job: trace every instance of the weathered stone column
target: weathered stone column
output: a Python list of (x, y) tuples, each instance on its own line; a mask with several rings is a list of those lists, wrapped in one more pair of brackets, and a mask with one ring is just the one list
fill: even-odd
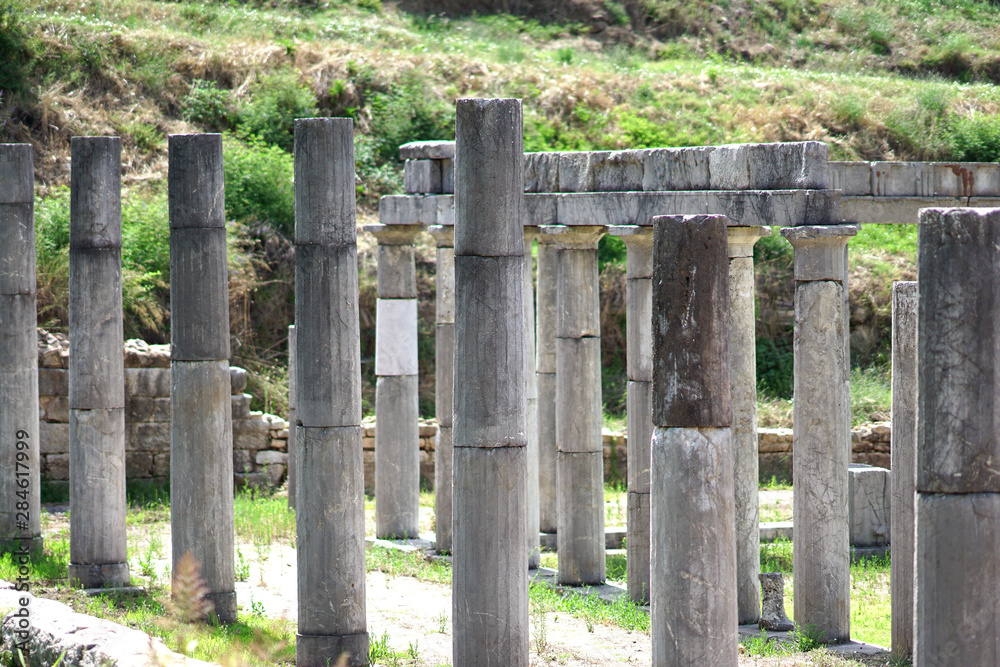
[(603, 460), (600, 345), (600, 322), (597, 244), (606, 229), (602, 226), (575, 227), (553, 225), (542, 227), (543, 232), (554, 237), (557, 249), (556, 363), (557, 520), (559, 568), (558, 582), (567, 585), (597, 584), (605, 580), (605, 562)]
[(641, 604), (648, 604), (650, 589), (650, 445), (653, 428), (652, 419), (652, 264), (653, 228), (630, 225), (610, 227), (608, 232), (621, 238), (626, 243), (626, 293), (627, 355), (628, 513), (626, 545), (627, 583), (630, 599)]
[(42, 547), (40, 524), (39, 430), (35, 250), (34, 223), (33, 154), (30, 144), (0, 144), (0, 469), (4, 482), (0, 487), (0, 552), (31, 552)]
[(305, 667), (321, 667), (335, 663), (343, 652), (349, 654), (349, 665), (364, 665), (369, 661), (365, 595), (364, 494), (361, 412), (360, 339), (356, 235), (353, 124), (349, 118), (297, 119), (295, 124), (296, 276), (296, 357), (297, 445), (296, 518), (298, 573), (298, 618), (296, 664)]
[(459, 100), (456, 105), (455, 254), (456, 290), (455, 329), (454, 446), (453, 660), (456, 667), (498, 665), (525, 666), (529, 663), (528, 584), (525, 574), (527, 463), (523, 263), (523, 145), (521, 100)]
[(452, 548), (453, 464), (453, 402), (455, 311), (455, 282), (454, 227), (435, 225), (428, 230), (435, 241), (437, 248), (435, 358), (435, 401), (438, 432), (435, 447), (435, 548), (440, 553), (450, 553)]
[(538, 422), (539, 460), (539, 531), (553, 535), (557, 529), (556, 458), (556, 361), (555, 342), (557, 287), (556, 248), (551, 235), (540, 234), (537, 239), (537, 266), (536, 383)]
[(850, 556), (848, 514), (848, 469), (850, 453), (849, 337), (847, 299), (847, 241), (858, 232), (854, 225), (787, 227), (780, 231), (794, 246), (795, 296), (794, 351), (793, 463), (795, 536), (793, 541), (794, 599), (794, 620), (799, 627), (814, 629), (826, 643), (839, 643), (850, 639)]
[(378, 297), (376, 319), (376, 377), (375, 491), (376, 538), (419, 538), (419, 453), (417, 323), (417, 300), (414, 238), (425, 227), (420, 224), (377, 224), (364, 227), (378, 240)]
[(525, 355), (527, 462), (527, 493), (526, 497), (527, 515), (526, 531), (527, 535), (528, 565), (529, 569), (537, 569), (540, 564), (540, 552), (539, 459), (538, 402), (537, 380), (535, 372), (536, 364), (535, 337), (535, 307), (532, 247), (536, 238), (540, 235), (537, 227), (527, 226), (524, 230), (524, 279), (525, 335)]
[(983, 666), (1000, 664), (1000, 558), (1000, 439), (998, 435), (1000, 359), (997, 321), (1000, 305), (1000, 209), (952, 209), (921, 210), (918, 261), (919, 301), (918, 324), (918, 392), (916, 490), (915, 666), (958, 665)]
[(894, 282), (892, 296), (892, 349), (891, 371), (892, 420), (891, 441), (891, 492), (890, 515), (892, 557), (891, 562), (891, 639), (892, 651), (895, 656), (907, 658), (913, 654), (913, 595), (914, 573), (914, 500), (916, 469), (915, 463), (917, 432), (917, 326), (918, 282)]
[(732, 409), (730, 400), (727, 217), (719, 215), (654, 217), (653, 261), (653, 431), (651, 447), (651, 627), (654, 666), (673, 667), (704, 665), (736, 667), (738, 661), (735, 527), (732, 437)]
[(756, 624), (760, 621), (761, 607), (760, 587), (759, 493), (755, 332), (755, 289), (753, 247), (758, 239), (771, 233), (768, 227), (755, 226), (749, 227), (730, 226), (728, 230), (730, 334), (730, 377), (732, 389), (737, 575), (738, 624)]
[(177, 572), (180, 561), (189, 552), (198, 563), (216, 613), (222, 622), (237, 621), (234, 561), (233, 469), (227, 255), (224, 201), (222, 138), (220, 134), (170, 135), (168, 189), (170, 235), (171, 363), (171, 515), (173, 571)]
[(121, 143), (119, 137), (74, 137), (71, 142), (71, 174), (69, 318), (70, 354), (69, 366), (70, 530), (70, 561), (68, 573), (71, 584), (85, 589), (129, 585), (126, 526), (125, 425), (121, 245)]
[(288, 437), (288, 464), (287, 485), (288, 503), (290, 508), (295, 508), (295, 497), (297, 485), (296, 466), (296, 445), (295, 435), (297, 428), (296, 403), (296, 393), (295, 389), (296, 377), (296, 342), (295, 325), (288, 325), (288, 332)]

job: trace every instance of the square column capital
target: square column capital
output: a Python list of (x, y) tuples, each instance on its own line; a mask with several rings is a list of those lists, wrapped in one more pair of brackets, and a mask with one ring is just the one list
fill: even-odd
[(596, 249), (600, 239), (606, 232), (607, 228), (602, 225), (544, 225), (539, 227), (543, 235), (549, 235), (554, 241), (558, 249)]
[(416, 235), (426, 229), (425, 225), (419, 224), (387, 225), (378, 223), (363, 226), (364, 231), (372, 233), (376, 238), (379, 245), (413, 245), (415, 240)]
[(427, 228), (428, 233), (433, 237), (437, 248), (454, 248), (454, 227), (450, 225), (432, 225)]
[(835, 281), (844, 282), (847, 274), (847, 244), (851, 237), (855, 236), (860, 228), (856, 225), (839, 225), (787, 227), (782, 229), (781, 233), (794, 247), (794, 272), (796, 281)]
[(728, 227), (728, 249), (730, 258), (747, 257), (753, 257), (753, 247), (758, 239), (771, 234), (771, 228), (764, 226), (731, 226)]

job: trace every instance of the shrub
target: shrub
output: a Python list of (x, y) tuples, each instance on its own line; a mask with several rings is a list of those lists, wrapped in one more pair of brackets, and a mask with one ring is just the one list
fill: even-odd
[(976, 115), (957, 119), (951, 125), (951, 139), (953, 156), (955, 160), (963, 161), (992, 162), (1000, 161), (1000, 115), (992, 115), (988, 116)]
[(200, 125), (203, 129), (217, 131), (230, 128), (237, 116), (235, 107), (229, 91), (219, 88), (215, 82), (204, 80), (194, 80), (186, 97), (181, 101), (182, 117), (190, 122)]
[(20, 18), (23, 11), (16, 3), (9, 0), (0, 0), (0, 63), (4, 63), (0, 70), (0, 104), (5, 104), (8, 95), (15, 96), (28, 90), (26, 76), (32, 57), (28, 44), (28, 32)]
[(291, 155), (276, 146), (265, 144), (262, 140), (251, 138), (244, 141), (228, 134), (224, 142), (225, 196), (227, 219), (231, 221), (255, 221), (268, 224), (290, 238), (294, 235), (294, 193), (292, 181), (294, 172), (293, 159)]
[(255, 136), (267, 143), (278, 147), (288, 152), (293, 151), (294, 139), (294, 120), (298, 118), (315, 117), (317, 113), (316, 98), (310, 89), (302, 85), (293, 74), (270, 74), (262, 79), (254, 87), (251, 99), (241, 110), (239, 128), (242, 135)]
[(440, 98), (427, 94), (425, 81), (412, 71), (390, 85), (388, 91), (375, 93), (370, 100), (371, 121), (369, 134), (374, 137), (378, 154), (382, 159), (395, 161), (398, 157), (398, 147), (404, 143), (420, 140), (451, 139), (454, 135), (454, 108)]

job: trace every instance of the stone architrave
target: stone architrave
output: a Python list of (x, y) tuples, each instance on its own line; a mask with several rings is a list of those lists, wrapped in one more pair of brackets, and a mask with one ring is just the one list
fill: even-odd
[(377, 224), (364, 227), (378, 240), (378, 297), (376, 317), (376, 346), (375, 371), (377, 378), (376, 397), (375, 472), (376, 537), (384, 539), (419, 538), (419, 453), (416, 273), (414, 237), (425, 229), (422, 224)]
[(697, 665), (736, 667), (738, 660), (735, 524), (729, 353), (729, 284), (726, 216), (718, 215), (658, 216), (654, 218), (652, 322), (653, 358), (653, 431), (651, 448), (651, 624), (653, 664), (658, 667), (683, 667)]
[(847, 243), (859, 228), (851, 225), (785, 227), (780, 233), (793, 244), (795, 282), (794, 362), (793, 477), (796, 485), (792, 504), (796, 535), (793, 541), (794, 597), (794, 617), (798, 626), (814, 632), (825, 643), (839, 643), (850, 640), (850, 556), (848, 510), (850, 446), (849, 337), (847, 301)]
[(540, 234), (537, 239), (536, 336), (536, 379), (539, 455), (539, 532), (553, 534), (557, 531), (556, 448), (556, 364), (555, 339), (557, 295), (557, 252), (552, 237), (546, 234)]
[(0, 472), (6, 482), (0, 486), (0, 552), (33, 552), (42, 548), (40, 488), (37, 324), (34, 219), (34, 175), (32, 146), (28, 144), (0, 144)]
[(368, 639), (365, 590), (364, 492), (361, 412), (360, 337), (355, 207), (353, 121), (342, 118), (296, 119), (295, 126), (296, 271), (295, 394), (297, 407), (296, 462), (296, 521), (298, 573), (298, 600), (296, 666), (321, 667), (333, 664), (346, 652), (349, 665), (368, 665)]
[(729, 226), (728, 230), (730, 309), (730, 374), (732, 389), (733, 419), (733, 439), (737, 564), (738, 624), (758, 624), (761, 615), (760, 579), (759, 499), (756, 371), (755, 290), (753, 247), (758, 239), (771, 233), (768, 227)]
[(652, 263), (653, 228), (630, 225), (610, 227), (609, 233), (622, 239), (626, 246), (626, 274), (627, 384), (628, 482), (628, 515), (626, 545), (627, 584), (630, 600), (640, 604), (648, 604), (650, 589), (650, 445), (653, 428), (652, 419)]
[(452, 548), (453, 464), (453, 409), (455, 297), (454, 229), (450, 226), (435, 225), (427, 229), (437, 245), (435, 360), (435, 401), (438, 429), (435, 450), (435, 548), (438, 553), (450, 553)]
[(453, 659), (455, 665), (527, 666), (529, 661), (528, 582), (525, 575), (527, 446), (525, 360), (523, 140), (521, 100), (458, 100), (456, 107), (455, 218), (455, 288), (454, 480)]
[(69, 363), (70, 537), (70, 561), (68, 573), (71, 584), (83, 588), (126, 586), (130, 583), (127, 548), (126, 523), (125, 415), (121, 247), (121, 142), (119, 137), (74, 137), (71, 142), (70, 276), (69, 332), (71, 353)]
[(541, 227), (543, 233), (552, 235), (557, 249), (556, 365), (557, 523), (559, 567), (558, 582), (564, 585), (585, 585), (602, 583), (605, 579), (604, 501), (599, 296), (597, 245), (606, 228), (600, 226), (574, 227), (554, 225)]
[(911, 657), (913, 652), (914, 516), (914, 499), (916, 470), (915, 461), (917, 433), (917, 326), (918, 282), (894, 282), (892, 296), (892, 392), (891, 468), (890, 483), (891, 487), (890, 520), (892, 542), (891, 577), (891, 642), (893, 655), (903, 658)]
[(1000, 338), (996, 329), (1000, 302), (1000, 209), (951, 208), (921, 210), (919, 226), (917, 344), (918, 365), (915, 530), (914, 666), (955, 665), (982, 666), (1000, 664), (1000, 558), (1000, 482), (997, 396), (1000, 388)]
[(172, 560), (174, 571), (188, 552), (198, 563), (217, 617), (225, 623), (237, 621), (234, 550), (233, 468), (227, 254), (224, 203), (222, 137), (218, 134), (170, 135), (169, 140), (168, 198), (170, 231), (171, 365), (171, 520)]

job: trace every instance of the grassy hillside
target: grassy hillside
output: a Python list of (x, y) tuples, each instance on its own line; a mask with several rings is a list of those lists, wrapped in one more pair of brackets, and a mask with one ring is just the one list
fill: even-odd
[[(527, 150), (572, 150), (812, 139), (828, 142), (833, 159), (1000, 160), (1000, 6), (969, 0), (906, 0), (866, 3), (849, 0), (679, 2), (664, 0), (523, 2), (518, 0), (381, 3), (377, 0), (238, 2), (163, 2), (151, 0), (0, 0), (0, 141), (26, 141), (35, 145), (39, 182), (40, 321), (54, 328), (65, 327), (69, 137), (115, 133), (123, 138), (126, 238), (126, 313), (128, 334), (165, 341), (168, 329), (165, 195), (167, 133), (225, 131), (227, 212), (232, 225), (231, 290), (236, 359), (257, 372), (255, 389), (270, 409), (280, 410), (285, 325), (292, 319), (291, 119), (298, 116), (350, 116), (355, 119), (360, 222), (373, 220), (379, 196), (401, 190), (400, 142), (453, 137), (454, 99), (467, 96), (516, 96), (524, 99)], [(912, 242), (878, 233), (854, 242), (855, 359), (868, 365), (884, 359), (889, 281), (912, 273)], [(762, 362), (775, 378), (788, 374), (787, 247), (774, 238), (760, 248)], [(605, 367), (623, 365), (621, 251), (607, 241), (605, 269)], [(363, 354), (370, 363), (374, 299), (373, 260), (362, 275)], [(423, 288), (433, 287), (433, 253), (428, 241), (418, 260)], [(610, 373), (605, 387), (610, 409), (620, 408), (620, 377)], [(421, 331), (433, 332), (433, 303), (421, 304)], [(421, 345), (421, 362), (432, 379), (433, 342)], [(422, 411), (432, 413), (433, 393), (424, 388)], [(372, 260), (371, 239), (361, 238), (362, 251)], [(788, 394), (777, 378), (769, 391)]]

